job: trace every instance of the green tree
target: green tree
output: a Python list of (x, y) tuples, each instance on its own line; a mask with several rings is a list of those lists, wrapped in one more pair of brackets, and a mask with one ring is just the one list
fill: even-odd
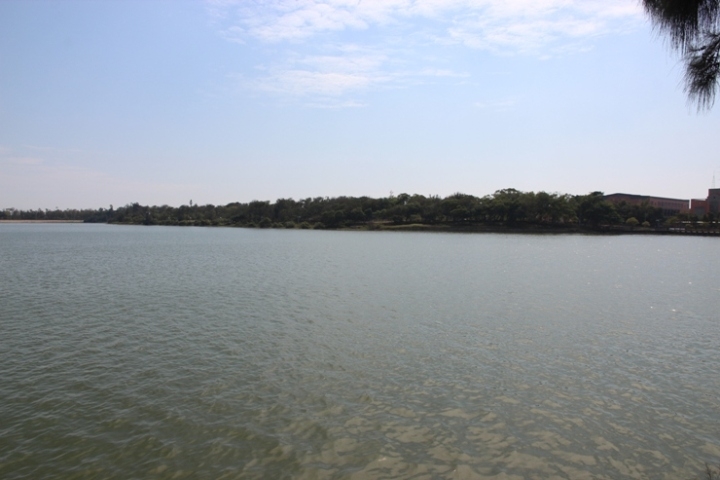
[(365, 220), (366, 216), (362, 209), (360, 207), (356, 207), (349, 212), (348, 217), (351, 221), (356, 222), (361, 222)]
[(249, 203), (247, 210), (251, 221), (255, 222), (259, 222), (265, 217), (269, 218), (274, 216), (273, 210), (270, 206), (270, 201), (260, 201), (254, 200)]
[(697, 102), (698, 109), (709, 108), (713, 105), (720, 75), (720, 0), (643, 0), (644, 8), (651, 18), (656, 28), (668, 35), (672, 46), (682, 54), (685, 64), (685, 91), (691, 101)]
[(604, 200), (603, 192), (596, 191), (584, 196), (578, 197), (577, 215), (581, 223), (588, 223), (594, 226), (617, 223), (621, 220), (618, 215), (613, 205)]
[(500, 190), (495, 192), (490, 203), (490, 210), (493, 216), (498, 220), (503, 221), (509, 224), (513, 224), (524, 217), (524, 208), (521, 202), (522, 192), (512, 188)]

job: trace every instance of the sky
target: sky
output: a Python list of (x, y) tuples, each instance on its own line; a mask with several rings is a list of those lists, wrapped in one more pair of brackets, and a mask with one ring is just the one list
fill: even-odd
[(682, 198), (704, 198), (716, 172), (720, 183), (720, 107), (699, 113), (683, 93), (683, 63), (652, 25), (637, 0), (233, 0), (181, 1), (4, 0), (0, 2), (0, 209), (106, 208), (136, 202), (147, 205), (222, 204), (284, 198), (352, 196), (382, 197), (402, 193), (445, 196), (459, 192), (483, 197), (503, 188), (576, 194), (604, 191)]

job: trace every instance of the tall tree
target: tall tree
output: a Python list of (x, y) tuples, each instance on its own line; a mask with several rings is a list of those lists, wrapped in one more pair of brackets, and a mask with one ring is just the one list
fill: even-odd
[(685, 90), (690, 100), (697, 103), (699, 109), (710, 109), (714, 102), (720, 77), (720, 0), (642, 0), (645, 9), (658, 29), (669, 36), (672, 47), (678, 50), (684, 57), (686, 67), (685, 74)]

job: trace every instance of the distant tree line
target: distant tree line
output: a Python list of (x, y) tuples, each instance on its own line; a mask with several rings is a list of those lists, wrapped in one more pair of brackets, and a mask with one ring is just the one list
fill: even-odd
[(13, 208), (8, 208), (0, 211), (0, 220), (42, 220), (65, 221), (86, 221), (99, 213), (105, 211), (102, 208), (98, 210), (92, 209), (69, 209), (61, 210), (57, 208), (53, 210), (46, 209), (28, 210), (21, 210)]
[[(79, 220), (91, 223), (197, 226), (230, 226), (268, 228), (312, 228), (329, 229), (363, 227), (371, 228), (386, 225), (449, 225), (458, 227), (466, 225), (495, 225), (512, 226), (535, 225), (560, 227), (576, 225), (592, 228), (619, 224), (655, 226), (668, 221), (661, 210), (646, 203), (638, 205), (619, 204), (615, 205), (605, 200), (602, 192), (595, 192), (585, 195), (572, 195), (542, 192), (523, 192), (513, 189), (502, 189), (491, 195), (480, 197), (459, 193), (445, 197), (402, 194), (381, 198), (359, 197), (319, 197), (302, 199), (282, 198), (274, 202), (257, 200), (246, 203), (233, 202), (223, 206), (208, 205), (156, 206), (145, 206), (135, 203), (116, 208), (89, 210), (25, 210), (7, 209), (0, 212), (0, 219), (23, 220)], [(686, 215), (679, 220), (694, 220)]]

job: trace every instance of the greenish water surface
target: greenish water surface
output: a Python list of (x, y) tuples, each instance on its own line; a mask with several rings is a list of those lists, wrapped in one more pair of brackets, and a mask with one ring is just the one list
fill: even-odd
[(1, 225), (0, 237), (0, 478), (418, 478), (522, 478), (675, 479), (699, 478), (705, 462), (720, 463), (720, 240), (712, 238), (558, 235), (453, 234), (62, 225)]

